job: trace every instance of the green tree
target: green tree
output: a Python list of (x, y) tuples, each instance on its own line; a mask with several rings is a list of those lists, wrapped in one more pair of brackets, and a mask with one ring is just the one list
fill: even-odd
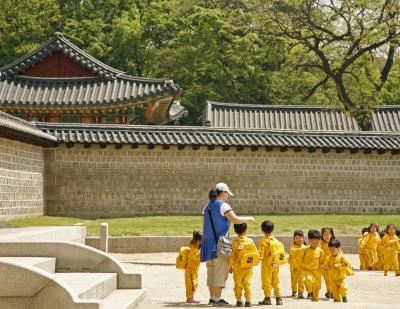
[[(374, 1), (358, 0), (329, 1), (323, 0), (276, 0), (272, 1), (256, 1), (253, 8), (253, 12), (258, 15), (258, 20), (253, 27), (258, 31), (279, 37), (285, 37), (291, 44), (303, 46), (305, 52), (298, 66), (302, 66), (306, 71), (322, 73), (321, 78), (310, 90), (309, 98), (318, 88), (325, 85), (329, 81), (334, 83), (338, 98), (345, 108), (354, 113), (362, 127), (368, 128), (370, 121), (370, 109), (377, 101), (377, 95), (387, 80), (399, 45), (400, 29), (400, 5), (399, 1), (385, 0)], [(386, 60), (379, 66), (378, 58)]]
[(60, 18), (60, 10), (55, 0), (26, 0), (22, 1), (6, 0), (0, 2), (0, 66), (3, 66), (26, 54), (36, 48), (48, 39), (52, 34), (54, 29)]

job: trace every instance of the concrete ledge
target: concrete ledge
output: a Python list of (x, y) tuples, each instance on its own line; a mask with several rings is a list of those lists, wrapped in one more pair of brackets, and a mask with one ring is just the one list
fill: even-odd
[(76, 243), (70, 242), (51, 242), (47, 243), (39, 242), (0, 242), (0, 257), (12, 256), (25, 257), (29, 256), (42, 257), (56, 257), (56, 272), (78, 272), (117, 273), (117, 289), (142, 289), (142, 273), (137, 273), (127, 272), (119, 261), (113, 257), (91, 247)]
[(82, 225), (77, 225), (73, 226), (59, 226), (37, 227), (8, 228), (0, 228), (0, 242), (45, 242), (64, 241), (68, 241), (80, 243), (84, 244), (86, 235), (86, 226)]
[[(108, 242), (109, 252), (118, 253), (147, 253), (170, 252), (177, 252), (181, 246), (187, 245), (191, 241), (191, 236), (132, 236), (128, 237), (110, 237)], [(344, 235), (336, 236), (341, 242), (344, 252), (354, 254), (358, 252), (357, 244), (358, 236)], [(100, 243), (99, 237), (86, 237), (86, 245), (99, 249)], [(276, 237), (283, 242), (288, 251), (293, 240), (293, 236), (289, 235), (281, 235)], [(262, 237), (259, 235), (250, 235), (249, 237), (253, 239), (257, 244)]]
[(58, 280), (55, 276), (35, 267), (14, 262), (8, 261), (0, 262), (0, 308), (39, 309), (55, 308), (66, 309), (101, 309), (100, 301), (92, 300), (81, 300), (62, 282)]

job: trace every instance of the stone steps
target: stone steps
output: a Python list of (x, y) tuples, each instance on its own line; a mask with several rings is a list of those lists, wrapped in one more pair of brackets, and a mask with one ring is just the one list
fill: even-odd
[[(50, 242), (30, 243), (15, 242), (11, 243), (0, 242), (0, 286), (0, 308), (39, 309), (48, 308), (71, 309), (131, 309), (136, 307), (145, 295), (145, 291), (142, 287), (141, 273), (137, 273), (126, 271), (119, 261), (103, 252), (77, 243)], [(6, 282), (12, 275), (12, 282)]]
[(55, 271), (56, 262), (56, 258), (50, 257), (0, 257), (0, 262), (4, 261), (6, 262), (8, 261), (15, 262), (36, 267), (45, 271), (49, 273), (54, 273)]
[(145, 289), (133, 289), (135, 290), (127, 289), (118, 289), (113, 292), (102, 300), (103, 309), (113, 309), (120, 308), (133, 309), (142, 301), (145, 296)]
[(117, 275), (114, 273), (55, 273), (56, 278), (62, 281), (81, 299), (102, 299), (113, 292), (117, 289)]

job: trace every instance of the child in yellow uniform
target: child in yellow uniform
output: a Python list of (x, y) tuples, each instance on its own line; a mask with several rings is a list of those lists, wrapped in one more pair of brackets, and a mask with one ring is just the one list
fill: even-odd
[(395, 271), (396, 275), (400, 275), (398, 255), (400, 249), (399, 240), (395, 234), (396, 230), (394, 224), (388, 224), (386, 231), (386, 235), (382, 239), (382, 250), (384, 258), (384, 275), (387, 276), (389, 271)]
[(305, 297), (303, 295), (304, 289), (304, 275), (301, 271), (299, 257), (302, 249), (306, 247), (304, 244), (304, 234), (302, 230), (297, 230), (294, 232), (293, 243), (290, 250), (289, 259), (290, 269), (291, 275), (291, 279), (292, 297), (296, 297), (296, 294), (300, 300)]
[(258, 303), (264, 305), (271, 305), (271, 293), (273, 288), (276, 299), (276, 305), (283, 305), (281, 294), (279, 275), (279, 265), (274, 263), (272, 253), (278, 241), (273, 236), (274, 225), (272, 221), (266, 220), (261, 225), (261, 229), (264, 234), (264, 238), (260, 241), (259, 246), (260, 259), (262, 263), (261, 270), (261, 275), (262, 287), (264, 294), (264, 299)]
[[(399, 243), (399, 247), (400, 245), (400, 229), (397, 229), (396, 232), (396, 236), (398, 237)], [(400, 249), (398, 254), (399, 268), (400, 266)]]
[(369, 227), (368, 228), (368, 232), (367, 232), (363, 235), (363, 239), (361, 245), (361, 249), (365, 249), (366, 254), (367, 256), (367, 260), (368, 270), (372, 270), (375, 265), (378, 261), (377, 249), (380, 244), (380, 237), (378, 231), (378, 225), (375, 223), (371, 223)]
[[(363, 242), (363, 237), (361, 237), (358, 241), (358, 250), (360, 265), (360, 270), (367, 270), (368, 268), (366, 251), (365, 248), (361, 248), (362, 240)], [(368, 228), (363, 228), (362, 231), (362, 235), (364, 235), (368, 230)]]
[(245, 301), (245, 307), (251, 307), (251, 281), (253, 273), (253, 266), (257, 265), (259, 260), (259, 256), (257, 248), (252, 240), (246, 236), (247, 224), (243, 223), (244, 224), (235, 224), (234, 227), (235, 232), (238, 236), (234, 241), (232, 245), (232, 255), (229, 259), (229, 273), (233, 272), (234, 284), (234, 291), (237, 302), (237, 307), (243, 307), (242, 297), (242, 293), (244, 289)]
[(307, 290), (308, 294), (307, 298), (313, 301), (318, 302), (319, 290), (321, 289), (322, 269), (324, 258), (324, 254), (323, 250), (319, 246), (321, 237), (321, 233), (317, 230), (311, 230), (308, 232), (309, 246), (303, 249), (302, 250), (300, 258), (301, 262), (301, 268), (304, 273), (305, 279), (305, 283)]
[[(333, 228), (329, 227), (325, 227), (321, 229), (321, 241), (320, 246), (322, 250), (323, 248), (324, 254), (324, 259), (326, 259), (331, 253), (329, 247), (329, 243), (331, 239), (335, 239)], [(332, 295), (331, 292), (329, 278), (328, 274), (324, 269), (322, 273), (324, 279), (327, 291), (324, 296), (328, 299), (330, 299)]]
[(198, 285), (198, 274), (200, 263), (200, 248), (202, 240), (202, 235), (199, 231), (194, 231), (192, 239), (190, 243), (190, 248), (188, 251), (187, 262), (185, 269), (185, 276), (186, 296), (187, 300), (185, 301), (189, 304), (196, 304), (200, 302), (195, 300), (194, 299), (194, 295), (197, 289)]
[(380, 241), (377, 247), (377, 262), (375, 263), (374, 270), (381, 271), (384, 269), (384, 254), (382, 246), (382, 239), (386, 234), (386, 232), (385, 231), (381, 231), (380, 233), (379, 231)]
[(347, 289), (346, 275), (350, 275), (354, 274), (352, 267), (348, 258), (343, 255), (340, 242), (336, 239), (332, 239), (329, 244), (329, 248), (331, 253), (325, 260), (324, 268), (327, 272), (330, 280), (330, 285), (333, 296), (335, 302), (342, 302), (347, 303), (348, 287)]

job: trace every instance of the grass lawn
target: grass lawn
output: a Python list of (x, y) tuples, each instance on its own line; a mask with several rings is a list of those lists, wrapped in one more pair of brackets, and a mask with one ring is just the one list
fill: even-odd
[[(169, 236), (176, 235), (191, 235), (194, 229), (201, 230), (202, 220), (200, 216), (155, 216), (126, 218), (104, 219), (91, 220), (75, 218), (42, 216), (37, 218), (2, 222), (1, 225), (11, 227), (40, 226), (59, 226), (72, 225), (76, 223), (82, 223), (86, 224), (89, 236), (99, 235), (100, 223), (107, 222), (111, 236), (134, 236), (157, 235)], [(382, 229), (389, 223), (393, 223), (400, 227), (400, 216), (394, 215), (343, 215), (324, 214), (320, 215), (267, 215), (255, 216), (257, 223), (256, 225), (250, 225), (250, 234), (259, 234), (260, 227), (261, 222), (267, 219), (272, 220), (275, 224), (275, 234), (290, 234), (296, 229), (302, 229), (305, 233), (309, 229), (314, 228), (319, 229), (325, 226), (329, 226), (333, 227), (336, 234), (348, 234), (359, 235), (362, 228), (373, 222), (379, 223)]]

